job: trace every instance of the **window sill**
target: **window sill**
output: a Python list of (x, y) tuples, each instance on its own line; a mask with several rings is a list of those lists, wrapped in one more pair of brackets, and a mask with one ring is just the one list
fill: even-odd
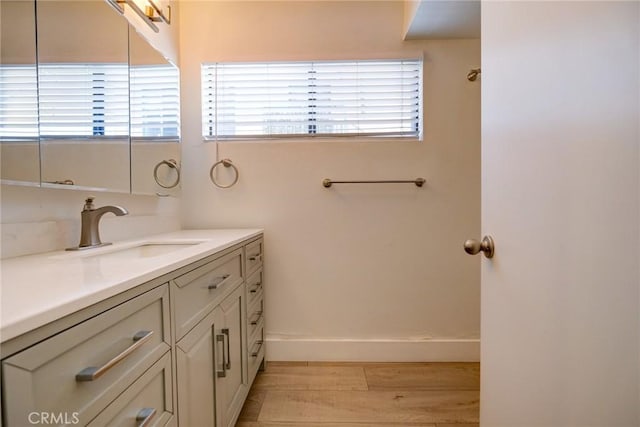
[(425, 140), (421, 137), (387, 137), (381, 136), (377, 137), (369, 136), (339, 136), (333, 137), (321, 136), (315, 137), (295, 136), (273, 137), (258, 137), (236, 138), (219, 138), (203, 136), (203, 142), (207, 143), (211, 142), (224, 143), (311, 143), (400, 143), (420, 143)]

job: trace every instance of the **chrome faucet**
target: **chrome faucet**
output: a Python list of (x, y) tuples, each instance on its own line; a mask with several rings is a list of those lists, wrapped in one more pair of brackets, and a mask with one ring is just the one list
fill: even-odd
[(79, 246), (76, 248), (70, 248), (67, 250), (78, 250), (98, 247), (112, 244), (110, 243), (102, 243), (99, 234), (99, 223), (102, 216), (106, 213), (110, 212), (118, 216), (128, 215), (128, 211), (124, 208), (119, 206), (107, 206), (96, 208), (93, 203), (95, 197), (89, 197), (85, 200), (85, 204), (81, 213), (81, 234)]

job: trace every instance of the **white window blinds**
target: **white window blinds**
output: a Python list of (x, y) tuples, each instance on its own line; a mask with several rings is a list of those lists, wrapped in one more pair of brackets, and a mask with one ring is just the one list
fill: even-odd
[(38, 68), (39, 82), (40, 136), (126, 136), (129, 132), (129, 109), (128, 105), (129, 91), (128, 64), (40, 64)]
[(38, 109), (37, 86), (37, 74), (36, 65), (4, 65), (0, 67), (0, 138), (4, 140), (23, 139), (32, 139), (38, 137)]
[(4, 140), (36, 138), (40, 136), (51, 138), (129, 136), (140, 138), (160, 138), (177, 139), (179, 135), (179, 79), (178, 70), (170, 65), (130, 67), (126, 64), (46, 64), (21, 66), (17, 65), (0, 65), (0, 137)]
[(279, 137), (284, 136), (369, 136), (416, 137), (420, 134), (421, 108), (421, 60), (385, 60), (381, 61), (354, 61), (270, 63), (225, 63), (203, 64), (202, 71), (203, 133), (204, 137), (223, 138)]
[(131, 136), (139, 138), (179, 138), (179, 78), (177, 68), (170, 65), (158, 65), (154, 66), (131, 66)]

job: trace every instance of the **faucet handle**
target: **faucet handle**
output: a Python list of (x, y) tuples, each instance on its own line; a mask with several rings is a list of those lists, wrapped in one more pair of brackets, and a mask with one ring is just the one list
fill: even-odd
[(90, 196), (85, 200), (85, 204), (83, 210), (94, 210), (95, 208), (95, 206), (93, 204), (93, 202), (95, 198), (95, 196)]

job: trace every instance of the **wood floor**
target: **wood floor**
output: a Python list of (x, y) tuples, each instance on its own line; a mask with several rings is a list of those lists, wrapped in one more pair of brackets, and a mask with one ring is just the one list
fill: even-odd
[(384, 427), (388, 426), (443, 427), (478, 427), (479, 411), (479, 387), (480, 371), (478, 363), (355, 363), (269, 362), (265, 371), (258, 374), (235, 427)]

